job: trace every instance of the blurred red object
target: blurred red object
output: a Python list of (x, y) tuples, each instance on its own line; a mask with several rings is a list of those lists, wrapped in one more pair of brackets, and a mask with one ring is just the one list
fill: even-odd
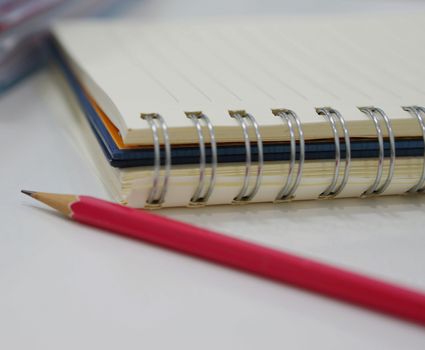
[(17, 25), (30, 18), (40, 14), (45, 11), (47, 11), (56, 5), (57, 5), (65, 0), (41, 0), (37, 1), (29, 0), (16, 0), (12, 1), (7, 1), (0, 4), (0, 32), (7, 30)]
[(92, 16), (107, 15), (112, 8), (115, 14), (118, 6), (122, 8), (127, 1), (111, 0), (0, 0), (0, 94), (44, 65), (47, 60), (47, 51), (44, 45), (50, 23), (55, 20), (62, 18)]

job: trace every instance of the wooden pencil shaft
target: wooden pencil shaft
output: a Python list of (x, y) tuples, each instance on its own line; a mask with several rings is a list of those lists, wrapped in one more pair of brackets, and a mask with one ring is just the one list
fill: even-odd
[[(255, 274), (343, 300), (425, 324), (425, 296), (420, 293), (311, 260), (220, 234), (143, 211), (133, 209), (108, 202), (99, 203), (97, 199), (81, 196), (80, 201), (76, 202), (71, 206), (74, 219), (96, 227), (111, 229), (124, 235), (143, 240), (238, 269), (250, 272)], [(103, 222), (105, 216), (108, 222), (108, 228)]]
[(145, 241), (261, 276), (319, 293), (348, 302), (360, 305), (414, 322), (425, 325), (425, 294), (359, 274), (291, 254), (214, 232), (170, 219), (144, 211), (130, 208), (117, 204), (86, 196), (60, 195), (37, 192), (23, 191), (25, 193), (61, 211), (77, 221)]

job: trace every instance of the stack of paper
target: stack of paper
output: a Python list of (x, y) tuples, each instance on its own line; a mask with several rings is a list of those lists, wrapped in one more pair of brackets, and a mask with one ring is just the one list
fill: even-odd
[(205, 22), (140, 23), (115, 21), (81, 21), (60, 23), (54, 29), (55, 41), (53, 51), (59, 66), (85, 114), (85, 120), (81, 127), (102, 177), (115, 198), (136, 207), (178, 206), (361, 196), (418, 192), (424, 185), (424, 88), (425, 69), (422, 60), (425, 54), (420, 35), (425, 29), (423, 14), (401, 16), (363, 17), (332, 17), (216, 19)]

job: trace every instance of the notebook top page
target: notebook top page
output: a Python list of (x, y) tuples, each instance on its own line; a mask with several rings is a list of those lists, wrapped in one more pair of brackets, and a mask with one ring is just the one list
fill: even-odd
[(273, 130), (283, 122), (272, 113), (272, 109), (288, 108), (296, 111), (306, 129), (306, 138), (320, 138), (329, 134), (329, 125), (314, 112), (316, 107), (331, 106), (341, 112), (347, 122), (353, 126), (354, 136), (374, 136), (373, 126), (365, 114), (358, 110), (357, 106), (379, 106), (394, 120), (399, 137), (418, 133), (416, 122), (400, 106), (425, 104), (425, 37), (425, 16), (421, 14), (400, 16), (386, 15), (381, 17), (349, 16), (309, 17), (269, 17), (213, 19), (194, 22), (139, 23), (133, 22), (94, 20), (64, 22), (55, 25), (53, 32), (64, 51), (68, 61), (83, 86), (118, 128), (126, 144), (142, 143), (150, 131), (146, 122), (140, 118), (141, 113), (157, 113), (162, 115), (168, 124), (172, 141), (176, 143), (186, 143), (196, 136), (191, 122), (184, 113), (200, 111), (208, 115), (216, 129), (218, 141), (238, 141), (242, 137), (231, 130), (239, 125), (228, 113), (232, 110), (245, 110), (254, 116), (260, 125), (265, 140), (273, 140), (282, 134)]

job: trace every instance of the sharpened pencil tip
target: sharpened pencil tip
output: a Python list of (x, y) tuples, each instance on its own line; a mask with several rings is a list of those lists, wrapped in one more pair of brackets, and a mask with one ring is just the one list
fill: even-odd
[(22, 193), (32, 197), (33, 194), (37, 192), (34, 191), (24, 190), (21, 190)]

